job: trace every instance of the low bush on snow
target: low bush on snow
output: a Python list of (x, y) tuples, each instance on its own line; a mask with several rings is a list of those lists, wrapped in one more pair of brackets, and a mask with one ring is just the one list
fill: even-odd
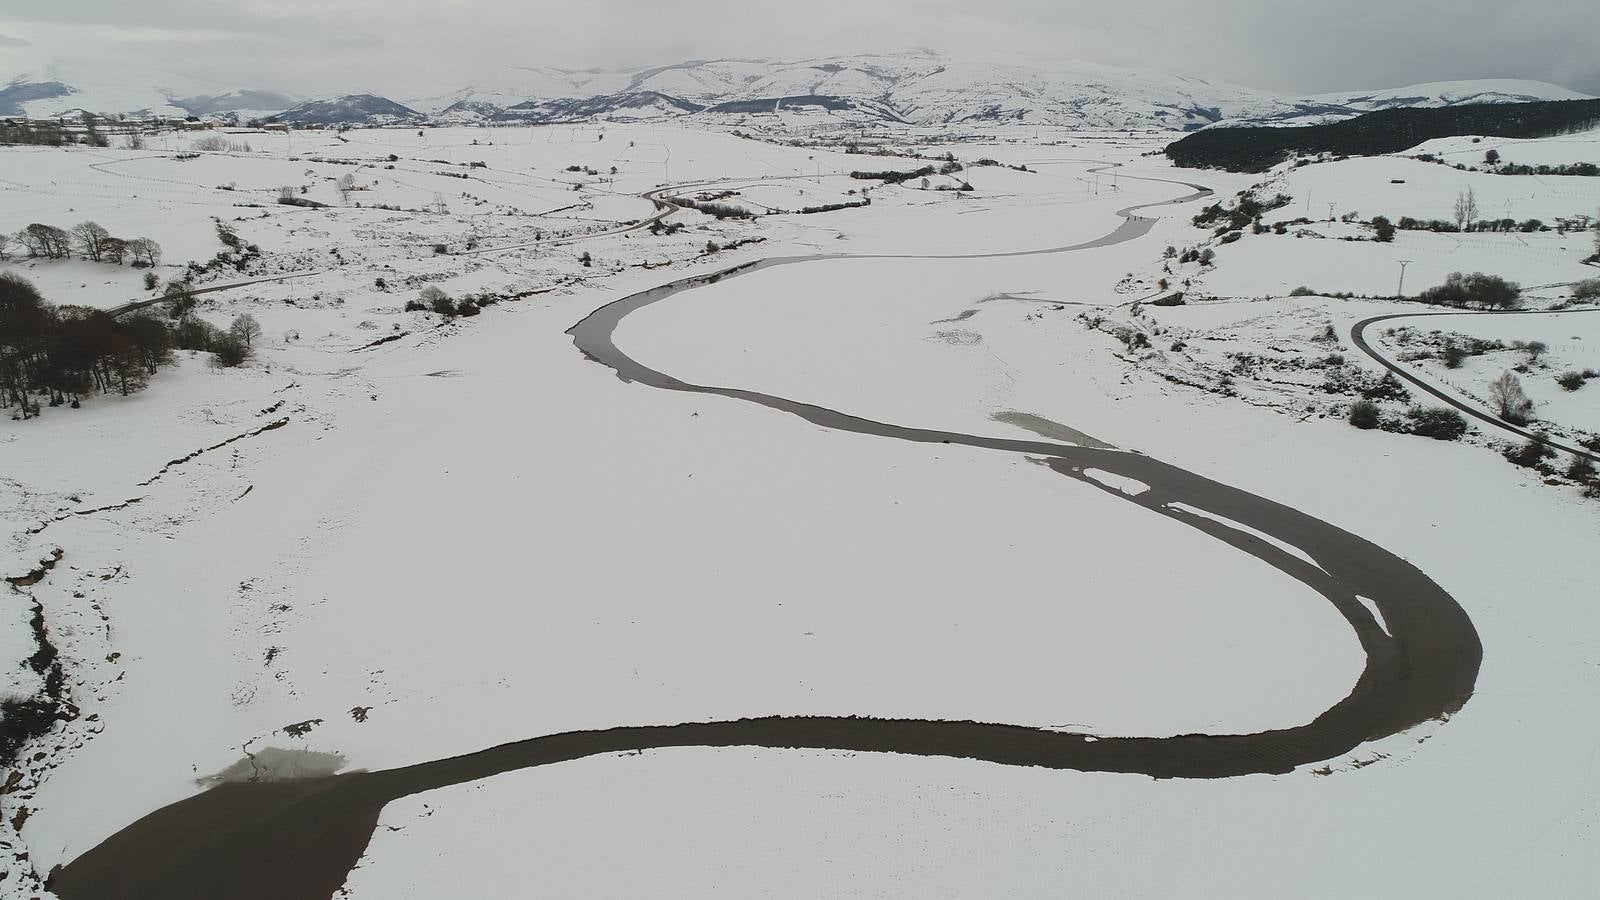
[(1439, 440), (1451, 441), (1460, 439), (1467, 431), (1467, 423), (1464, 417), (1454, 409), (1443, 407), (1412, 407), (1407, 413), (1407, 429), (1409, 433)]

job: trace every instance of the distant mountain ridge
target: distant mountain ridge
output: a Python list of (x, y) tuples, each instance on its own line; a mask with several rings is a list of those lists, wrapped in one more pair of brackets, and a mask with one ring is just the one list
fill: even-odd
[(416, 111), (386, 98), (371, 94), (357, 94), (302, 103), (267, 118), (265, 121), (324, 125), (351, 124), (374, 125), (422, 122), (426, 118)]
[(863, 125), (993, 123), (1111, 129), (1199, 130), (1220, 125), (1280, 126), (1322, 124), (1388, 108), (1439, 108), (1473, 104), (1585, 99), (1587, 95), (1541, 82), (1499, 80), (1435, 83), (1385, 90), (1294, 97), (1195, 78), (1081, 62), (978, 62), (921, 51), (788, 61), (742, 59), (696, 60), (648, 68), (580, 71), (538, 66), (506, 66), (473, 84), (447, 93), (401, 102), (371, 92), (300, 101), (289, 94), (186, 81), (178, 76), (147, 76), (158, 85), (144, 89), (137, 78), (90, 85), (57, 70), (16, 78), (0, 89), (0, 115), (54, 115), (79, 109), (112, 114), (194, 115), (225, 120), (263, 119), (310, 124), (455, 123), (534, 123), (688, 117), (725, 124), (758, 123)]
[(183, 118), (191, 115), (227, 120), (256, 118), (291, 107), (300, 100), (295, 95), (279, 91), (244, 88), (162, 72), (112, 79), (53, 66), (41, 70), (19, 74), (0, 84), (0, 116), (22, 116), (47, 118), (86, 112), (108, 115), (152, 116)]

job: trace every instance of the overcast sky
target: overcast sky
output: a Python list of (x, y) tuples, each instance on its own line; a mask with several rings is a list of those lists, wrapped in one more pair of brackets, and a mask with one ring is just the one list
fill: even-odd
[(921, 47), (980, 59), (1005, 54), (1145, 67), (1291, 93), (1398, 86), (1425, 81), (1502, 77), (1544, 80), (1600, 96), (1600, 0), (1110, 0), (437, 0), (62, 0), (40, 3), (0, 0), (0, 78), (55, 60), (77, 71), (170, 70), (223, 83), (312, 94), (368, 90), (400, 97), (441, 93), (467, 84), (500, 63), (575, 68), (634, 66), (726, 57), (792, 58)]

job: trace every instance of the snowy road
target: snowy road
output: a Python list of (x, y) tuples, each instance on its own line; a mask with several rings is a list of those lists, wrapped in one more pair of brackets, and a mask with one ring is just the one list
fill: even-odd
[[(1003, 724), (836, 716), (784, 716), (568, 732), (498, 746), (477, 753), (382, 771), (291, 782), (227, 784), (162, 809), (117, 833), (61, 870), (51, 885), (62, 898), (330, 898), (365, 850), (384, 805), (399, 798), (520, 769), (612, 753), (671, 747), (801, 748), (950, 757), (1017, 766), (1142, 774), (1160, 778), (1222, 778), (1257, 773), (1284, 773), (1458, 710), (1471, 697), (1483, 652), (1476, 632), (1463, 609), (1424, 573), (1381, 547), (1289, 507), (1138, 454), (1040, 441), (1007, 439), (901, 426), (755, 391), (692, 384), (646, 366), (615, 346), (614, 331), (627, 315), (687, 291), (761, 269), (839, 259), (905, 258), (868, 255), (789, 257), (754, 262), (644, 290), (601, 307), (570, 329), (578, 349), (630, 382), (664, 390), (726, 397), (790, 414), (821, 427), (921, 444), (949, 443), (1027, 457), (1111, 496), (1204, 533), (1294, 578), (1332, 603), (1355, 633), (1366, 655), (1366, 667), (1348, 695), (1304, 725), (1252, 734), (1192, 734), (1161, 738), (1112, 737)], [(957, 259), (1084, 251), (1130, 241), (1148, 233), (1153, 221), (1136, 216), (1136, 207), (1122, 211), (1125, 223), (1103, 238), (1068, 247)]]
[(1541, 315), (1560, 313), (1594, 312), (1599, 310), (1520, 310), (1468, 313), (1458, 310), (1441, 312), (1400, 313), (1369, 318), (1355, 323), (1351, 330), (1352, 343), (1362, 352), (1389, 371), (1461, 412), (1495, 428), (1593, 462), (1600, 463), (1600, 455), (1563, 443), (1508, 422), (1462, 400), (1444, 389), (1421, 378), (1400, 364), (1387, 358), (1373, 348), (1366, 339), (1365, 330), (1372, 325), (1392, 320), (1447, 315), (1455, 316), (1468, 315), (1498, 316)]

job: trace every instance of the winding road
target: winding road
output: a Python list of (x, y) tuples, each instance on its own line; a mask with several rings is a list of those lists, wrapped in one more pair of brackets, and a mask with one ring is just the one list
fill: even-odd
[[(905, 427), (751, 390), (691, 384), (646, 366), (615, 345), (613, 333), (628, 314), (699, 287), (769, 268), (858, 256), (775, 257), (648, 289), (602, 306), (569, 330), (578, 349), (628, 382), (655, 389), (720, 396), (777, 410), (826, 428), (917, 444), (955, 444), (1032, 458), (1057, 473), (1200, 531), (1287, 574), (1331, 602), (1353, 630), (1367, 657), (1364, 670), (1345, 698), (1301, 726), (1250, 734), (1192, 734), (1160, 738), (1110, 737), (994, 723), (839, 716), (781, 716), (560, 733), (403, 768), (288, 782), (226, 784), (149, 814), (57, 871), (50, 885), (63, 900), (226, 898), (233, 900), (324, 900), (338, 891), (370, 840), (384, 805), (401, 797), (480, 780), (497, 774), (605, 754), (673, 747), (797, 748), (950, 757), (1003, 765), (1138, 774), (1160, 778), (1222, 778), (1258, 773), (1287, 773), (1429, 720), (1445, 720), (1471, 697), (1481, 660), (1481, 645), (1469, 617), (1442, 588), (1397, 555), (1297, 510), (1136, 453), (1034, 440), (1017, 440)], [(1135, 215), (1150, 204), (1121, 211), (1124, 224), (1100, 239), (1069, 247), (955, 258), (984, 258), (1083, 251), (1136, 239), (1149, 232), (1155, 221)], [(1113, 473), (1149, 486), (1135, 497), (1104, 485), (1085, 473), (1092, 469)], [(1313, 563), (1247, 531), (1251, 528), (1300, 549)], [(1192, 185), (1197, 192), (1166, 203), (1185, 203), (1210, 192)], [(1377, 607), (1381, 622), (1362, 601)]]
[(1500, 430), (1595, 463), (1600, 463), (1600, 454), (1552, 440), (1546, 435), (1535, 433), (1484, 411), (1462, 400), (1417, 376), (1400, 364), (1387, 358), (1372, 348), (1365, 336), (1367, 327), (1383, 322), (1399, 319), (1449, 315), (1454, 316), (1474, 315), (1493, 316), (1518, 315), (1540, 315), (1562, 313), (1600, 312), (1600, 308), (1580, 310), (1520, 310), (1471, 312), (1460, 310), (1392, 314), (1374, 317), (1357, 322), (1352, 326), (1351, 337), (1353, 345), (1388, 371), (1463, 413)]

